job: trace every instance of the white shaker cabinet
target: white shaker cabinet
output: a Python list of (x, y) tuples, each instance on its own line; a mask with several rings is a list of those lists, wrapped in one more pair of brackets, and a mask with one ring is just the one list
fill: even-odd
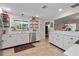
[[(59, 35), (55, 34), (54, 37), (53, 42), (50, 42), (56, 45), (58, 45), (58, 37), (57, 36)], [(52, 40), (51, 39), (51, 41), (52, 41)]]
[(3, 40), (2, 44), (2, 48), (9, 48), (7, 47), (15, 46), (17, 44), (15, 39), (14, 35), (4, 35), (2, 39)]
[(56, 36), (58, 37), (58, 44), (60, 48), (63, 48), (64, 47), (63, 42), (63, 35), (58, 34), (60, 35)]
[(63, 37), (64, 41), (63, 40), (64, 43), (64, 49), (66, 50), (74, 44), (79, 38), (71, 36), (64, 35), (64, 39)]
[(19, 35), (21, 35), (21, 41), (24, 43), (29, 43), (29, 33), (24, 33)]
[(29, 37), (27, 33), (26, 34), (22, 34), (14, 35), (15, 38), (13, 39), (16, 39), (16, 43), (13, 44), (19, 45), (27, 43), (29, 43)]
[(3, 35), (2, 41), (3, 39), (2, 45), (2, 49), (15, 46), (23, 44), (29, 43), (29, 34), (27, 33), (25, 34), (11, 34)]
[(54, 33), (53, 28), (50, 28), (49, 31), (49, 42), (53, 43), (54, 39)]
[(63, 37), (64, 41), (63, 39), (64, 47), (63, 49), (65, 50), (69, 48), (69, 47), (73, 45), (72, 42), (74, 38), (75, 40), (75, 38), (70, 36), (64, 35), (64, 39)]
[(55, 33), (53, 43), (57, 46), (61, 48), (65, 47), (63, 45), (63, 35), (62, 35)]
[(36, 41), (40, 41), (40, 31), (36, 31)]
[[(49, 38), (49, 42), (65, 50), (72, 46), (78, 39), (79, 41), (79, 38), (78, 37), (67, 34), (60, 33), (54, 32), (52, 36), (51, 34), (51, 38)], [(54, 36), (53, 37), (53, 35), (54, 35)], [(53, 38), (55, 39), (52, 39)]]
[(54, 35), (53, 36), (53, 31), (50, 30), (49, 35), (49, 42), (53, 43)]

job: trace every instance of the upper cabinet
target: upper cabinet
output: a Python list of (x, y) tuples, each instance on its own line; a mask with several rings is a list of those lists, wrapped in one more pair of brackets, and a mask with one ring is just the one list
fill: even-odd
[(9, 26), (9, 19), (10, 21), (8, 13), (6, 11), (2, 13), (1, 14), (1, 15), (3, 23), (4, 28), (8, 28)]
[(1, 20), (3, 29), (3, 34), (9, 33), (8, 32), (8, 28), (10, 28), (10, 20), (8, 12), (2, 9), (2, 13), (0, 13), (0, 14), (2, 21)]
[(32, 16), (32, 20), (30, 20), (30, 28), (32, 31), (36, 31), (39, 27), (39, 21), (38, 17), (34, 16)]
[(54, 30), (60, 30), (64, 31), (62, 30), (67, 31), (79, 31), (79, 13), (78, 13), (68, 16), (58, 19), (55, 20), (54, 22), (55, 22), (54, 26)]

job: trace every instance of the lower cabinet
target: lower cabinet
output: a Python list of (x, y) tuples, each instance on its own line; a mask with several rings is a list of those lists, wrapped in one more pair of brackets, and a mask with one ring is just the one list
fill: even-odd
[(65, 47), (63, 45), (63, 36), (62, 35), (60, 36), (59, 34), (55, 34), (54, 38), (53, 43), (54, 44), (59, 47), (61, 48)]
[(14, 35), (4, 35), (2, 39), (3, 40), (2, 45), (2, 49), (5, 48), (12, 47), (10, 46), (15, 46), (17, 44), (15, 39)]
[(36, 33), (36, 41), (40, 41), (41, 36), (40, 38), (40, 32), (38, 30)]
[(2, 49), (10, 47), (19, 45), (27, 43), (29, 43), (29, 34), (13, 34), (9, 35), (3, 35), (2, 41), (3, 39), (2, 45)]
[(54, 39), (50, 42), (57, 46), (65, 50), (72, 46), (78, 39), (79, 41), (79, 38), (78, 38), (74, 36), (62, 34), (58, 33), (54, 33)]
[(53, 32), (54, 31), (50, 30), (49, 35), (49, 42), (52, 43), (53, 43), (54, 37)]
[(20, 38), (21, 43), (29, 43), (29, 33), (25, 33), (27, 34), (21, 34), (21, 40)]
[(66, 50), (70, 47), (78, 40), (79, 40), (79, 38), (71, 36), (64, 35), (64, 39), (63, 37), (64, 41), (63, 40), (64, 45), (64, 48), (62, 49)]
[(34, 33), (30, 33), (30, 36), (29, 33), (25, 33), (13, 34), (6, 34), (2, 36), (3, 43), (2, 41), (1, 45), (3, 45), (1, 47), (2, 49), (11, 47), (19, 45), (33, 42), (41, 40), (40, 39), (39, 35), (40, 36), (38, 33), (38, 32)]

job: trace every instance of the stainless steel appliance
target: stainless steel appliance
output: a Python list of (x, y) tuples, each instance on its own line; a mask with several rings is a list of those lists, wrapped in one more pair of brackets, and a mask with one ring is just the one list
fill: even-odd
[(36, 31), (32, 31), (34, 32), (29, 33), (29, 42), (31, 43), (36, 41)]

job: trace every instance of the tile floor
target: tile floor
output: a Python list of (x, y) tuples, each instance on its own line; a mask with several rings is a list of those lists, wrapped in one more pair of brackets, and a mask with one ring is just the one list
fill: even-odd
[(60, 49), (54, 46), (48, 42), (48, 39), (44, 39), (39, 42), (34, 43), (32, 44), (36, 46), (35, 47), (30, 49), (25, 50), (17, 53), (14, 53), (14, 49), (12, 48), (1, 51), (3, 52), (3, 56), (64, 56), (63, 52), (64, 53), (65, 52)]

